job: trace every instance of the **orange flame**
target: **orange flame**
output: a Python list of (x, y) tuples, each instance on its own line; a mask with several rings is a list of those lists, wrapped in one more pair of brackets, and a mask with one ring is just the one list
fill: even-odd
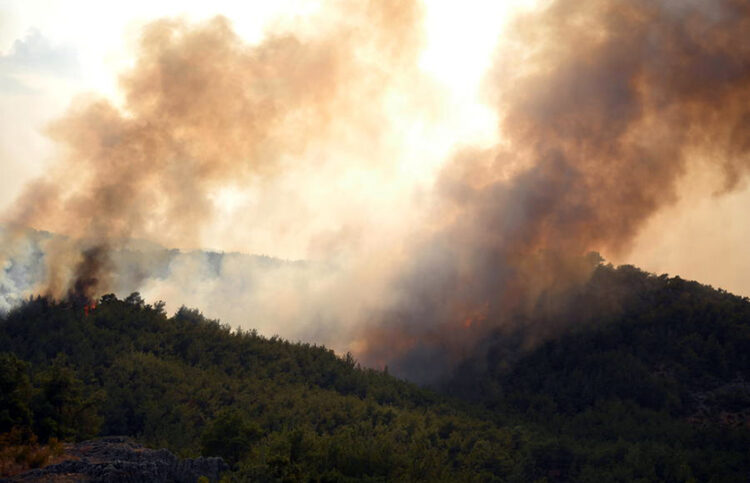
[(90, 312), (96, 309), (96, 305), (95, 301), (84, 306), (84, 312), (85, 316), (88, 316)]
[(478, 326), (482, 322), (486, 320), (488, 316), (489, 307), (489, 303), (487, 302), (480, 307), (476, 309), (471, 310), (464, 319), (462, 324), (464, 328), (470, 328), (473, 326)]

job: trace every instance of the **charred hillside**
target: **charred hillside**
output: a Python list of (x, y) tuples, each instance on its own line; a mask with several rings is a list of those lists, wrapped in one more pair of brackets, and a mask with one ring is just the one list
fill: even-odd
[(88, 314), (78, 305), (37, 298), (22, 305), (0, 320), (1, 369), (0, 430), (7, 443), (31, 445), (59, 439), (73, 441), (108, 435), (127, 435), (150, 447), (166, 447), (180, 457), (221, 456), (230, 464), (232, 478), (266, 481), (307, 479), (333, 481), (357, 480), (546, 481), (689, 481), (744, 481), (750, 469), (747, 462), (750, 355), (750, 301), (697, 283), (645, 273), (635, 268), (600, 265), (588, 282), (560, 299), (542, 301), (535, 315), (484, 340), (437, 392), (415, 386), (379, 371), (360, 367), (350, 356), (338, 357), (326, 348), (236, 331), (185, 307), (169, 318), (160, 303), (146, 304), (136, 293), (123, 300), (108, 294)]

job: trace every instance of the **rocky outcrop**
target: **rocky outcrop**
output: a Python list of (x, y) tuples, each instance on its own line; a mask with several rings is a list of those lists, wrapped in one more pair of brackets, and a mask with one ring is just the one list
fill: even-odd
[(153, 482), (195, 483), (202, 476), (207, 477), (209, 481), (218, 481), (222, 472), (230, 468), (221, 458), (215, 457), (191, 459), (179, 459), (166, 449), (154, 450), (146, 448), (127, 437), (105, 437), (72, 445), (66, 448), (66, 454), (69, 458), (62, 462), (24, 473), (3, 481), (8, 482), (33, 482), (37, 481), (72, 482), (148, 483)]
[(709, 391), (697, 391), (690, 394), (695, 407), (693, 413), (687, 418), (690, 423), (703, 427), (715, 425), (736, 428), (743, 428), (750, 429), (750, 384), (739, 375), (734, 381), (719, 386)]

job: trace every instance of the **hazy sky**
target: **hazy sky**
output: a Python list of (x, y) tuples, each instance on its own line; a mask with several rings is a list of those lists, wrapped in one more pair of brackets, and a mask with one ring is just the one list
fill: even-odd
[[(288, 258), (316, 257), (320, 250), (327, 250), (331, 238), (357, 237), (356, 218), (365, 215), (376, 223), (388, 225), (391, 212), (409, 203), (418, 211), (419, 193), (430, 187), (439, 166), (461, 145), (489, 146), (497, 142), (497, 115), (484, 102), (482, 79), (489, 68), (504, 25), (511, 13), (532, 1), (491, 2), (477, 1), (426, 2), (425, 39), (417, 69), (429, 80), (429, 108), (414, 106), (390, 93), (392, 132), (387, 138), (391, 143), (375, 156), (390, 159), (388, 166), (376, 159), (377, 168), (351, 169), (333, 179), (324, 169), (294, 172), (263, 192), (234, 187), (216, 192), (214, 199), (220, 213), (212, 229), (203, 234), (200, 244), (214, 249), (261, 253)], [(142, 25), (157, 18), (178, 16), (194, 22), (220, 14), (229, 18), (235, 31), (248, 43), (260, 42), (267, 31), (279, 28), (314, 28), (307, 19), (314, 19), (321, 2), (287, 0), (271, 2), (197, 1), (136, 1), (124, 2), (1, 0), (0, 9), (0, 207), (8, 210), (27, 182), (47, 170), (58, 149), (43, 132), (47, 123), (61, 116), (76, 96), (104, 95), (117, 104), (122, 103), (117, 76), (132, 67)], [(633, 250), (612, 262), (635, 264), (654, 272), (676, 274), (750, 296), (750, 189), (744, 187), (726, 195), (713, 195), (717, 185), (697, 174), (682, 181), (682, 200), (656, 214), (639, 235)], [(311, 213), (309, 225), (300, 232), (288, 229), (291, 211), (268, 209), (303, 179), (309, 182), (305, 196), (296, 201), (290, 194), (290, 203), (304, 204)], [(365, 156), (367, 151), (354, 148), (350, 152), (321, 150), (308, 156)], [(331, 188), (347, 194), (350, 206), (340, 206), (340, 195), (330, 196)], [(330, 164), (330, 170), (339, 168), (343, 162)]]
[[(1, 145), (0, 157), (4, 174), (0, 180), (0, 207), (12, 203), (26, 182), (44, 170), (56, 153), (55, 147), (42, 132), (48, 122), (60, 117), (76, 96), (103, 95), (116, 103), (122, 102), (117, 76), (132, 67), (141, 30), (144, 24), (162, 17), (176, 17), (194, 23), (220, 14), (230, 19), (233, 29), (249, 44), (260, 42), (268, 31), (310, 28), (320, 2), (290, 1), (274, 2), (231, 2), (141, 1), (111, 4), (79, 1), (67, 2), (29, 1), (3, 2), (0, 35), (0, 105), (4, 114), (0, 126)], [(473, 2), (475, 8), (460, 8), (452, 2), (436, 2), (430, 5), (425, 17), (426, 43), (420, 57), (420, 67), (440, 91), (440, 106), (430, 106), (429, 120), (392, 116), (392, 124), (403, 135), (399, 143), (398, 180), (388, 173), (388, 187), (381, 180), (373, 180), (371, 172), (349, 172), (340, 184), (364, 195), (382, 196), (413, 186), (415, 180), (428, 186), (435, 168), (458, 143), (492, 142), (496, 129), (496, 114), (480, 101), (479, 88), (483, 72), (488, 68), (497, 36), (511, 9), (527, 0), (479, 7), (483, 2)], [(216, 249), (262, 252), (284, 257), (297, 258), (306, 256), (307, 246), (287, 246), (279, 241), (275, 228), (255, 226), (251, 239), (220, 236), (205, 242)], [(257, 192), (228, 189), (215, 194), (216, 202), (228, 219), (247, 201), (262, 203)], [(404, 102), (396, 98), (394, 104)]]

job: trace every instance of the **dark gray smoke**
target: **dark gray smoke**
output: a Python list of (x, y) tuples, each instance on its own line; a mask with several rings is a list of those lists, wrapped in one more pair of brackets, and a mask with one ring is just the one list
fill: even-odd
[[(750, 5), (745, 0), (718, 0), (699, 2), (636, 0), (555, 0), (542, 9), (519, 19), (498, 53), (498, 61), (490, 80), (500, 118), (500, 134), (504, 141), (493, 152), (471, 151), (460, 154), (443, 172), (438, 187), (440, 229), (425, 238), (414, 251), (413, 262), (395, 282), (401, 300), (377, 315), (363, 355), (369, 364), (388, 364), (394, 372), (419, 381), (433, 380), (473, 349), (475, 341), (494, 328), (511, 327), (554, 311), (567, 292), (586, 279), (597, 260), (584, 255), (594, 249), (608, 256), (625, 252), (651, 214), (676, 200), (676, 183), (689, 168), (724, 173), (724, 191), (737, 187), (750, 167)], [(528, 344), (554, 331), (554, 326), (527, 327)]]
[[(333, 269), (282, 267), (263, 280), (241, 273), (233, 256), (220, 263), (232, 283), (214, 281), (210, 264), (184, 257), (155, 261), (169, 267), (169, 283), (122, 255), (129, 239), (142, 238), (175, 248), (200, 244), (202, 227), (218, 216), (211, 196), (216, 190), (261, 185), (298, 162), (316, 159), (302, 156), (311, 146), (340, 143), (344, 159), (349, 149), (376, 150), (389, 121), (387, 87), (397, 78), (400, 97), (418, 96), (422, 86), (402, 74), (418, 65), (421, 11), (416, 1), (337, 2), (329, 23), (313, 34), (276, 33), (255, 46), (244, 44), (224, 18), (191, 26), (175, 19), (156, 22), (145, 28), (135, 67), (122, 78), (124, 109), (103, 100), (79, 102), (49, 132), (67, 152), (49, 175), (29, 186), (11, 220), (71, 237), (44, 242), (46, 278), (40, 289), (54, 296), (93, 298), (116, 287), (145, 285), (159, 296), (204, 301), (224, 300), (243, 316), (250, 311), (235, 300), (245, 296), (271, 326), (301, 326), (318, 341), (349, 347), (366, 365), (388, 365), (392, 372), (423, 382), (434, 380), (468, 354), (489, 331), (524, 327), (526, 345), (557, 333), (554, 314), (599, 263), (593, 251), (609, 256), (625, 254), (650, 216), (678, 200), (677, 183), (689, 171), (722, 175), (722, 192), (740, 187), (750, 166), (750, 7), (746, 0), (554, 0), (518, 19), (503, 39), (487, 83), (500, 119), (498, 145), (490, 149), (464, 149), (442, 169), (429, 210), (432, 217), (413, 223), (413, 238), (381, 248), (375, 245), (389, 238), (377, 221), (347, 228), (329, 223), (331, 236), (318, 238), (323, 252), (353, 253)], [(293, 213), (280, 228), (294, 234), (306, 217), (327, 218), (327, 213)], [(305, 183), (301, 174), (279, 198), (279, 207)], [(381, 214), (362, 211), (362, 220)], [(333, 182), (316, 193), (336, 190)]]

